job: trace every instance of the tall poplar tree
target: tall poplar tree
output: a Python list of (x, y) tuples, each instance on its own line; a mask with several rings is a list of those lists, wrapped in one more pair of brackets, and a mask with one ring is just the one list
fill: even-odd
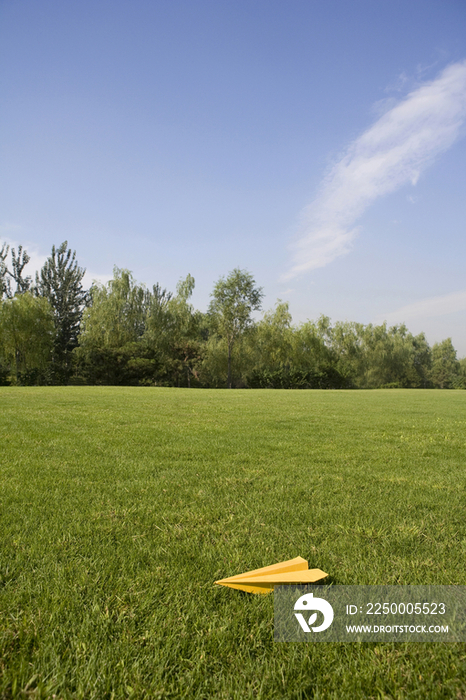
[[(18, 253), (13, 247), (11, 250), (11, 261), (12, 271), (8, 268), (6, 261), (10, 248), (8, 244), (3, 244), (0, 250), (0, 299), (4, 297), (12, 299), (14, 295), (22, 294), (31, 289), (32, 280), (30, 276), (23, 276), (23, 270), (30, 260), (28, 253), (23, 249), (22, 245), (18, 245)], [(15, 292), (12, 291), (11, 284), (12, 279), (16, 282), (16, 288)]]
[(76, 252), (68, 248), (68, 244), (65, 240), (58, 248), (52, 247), (52, 254), (46, 261), (39, 274), (36, 273), (36, 294), (48, 300), (53, 311), (56, 332), (52, 360), (52, 376), (55, 383), (67, 383), (71, 372), (71, 353), (78, 344), (78, 338), (82, 313), (87, 302), (88, 296), (81, 283), (86, 270), (79, 267), (76, 258)]

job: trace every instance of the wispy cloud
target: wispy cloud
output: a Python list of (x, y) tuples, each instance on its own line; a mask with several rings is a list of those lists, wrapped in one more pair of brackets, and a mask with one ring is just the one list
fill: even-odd
[(294, 264), (283, 279), (290, 279), (302, 273), (325, 266), (349, 251), (358, 231), (355, 225), (358, 219), (374, 200), (408, 183), (415, 185), (422, 171), (441, 153), (448, 149), (458, 137), (466, 117), (466, 60), (448, 66), (435, 80), (422, 84), (393, 106), (347, 148), (343, 156), (326, 177), (316, 198), (302, 213), (298, 241), (295, 245)]
[(466, 289), (446, 295), (428, 298), (402, 307), (397, 310), (381, 316), (375, 322), (380, 323), (385, 320), (389, 323), (398, 323), (416, 319), (420, 319), (441, 316), (460, 311), (466, 310)]

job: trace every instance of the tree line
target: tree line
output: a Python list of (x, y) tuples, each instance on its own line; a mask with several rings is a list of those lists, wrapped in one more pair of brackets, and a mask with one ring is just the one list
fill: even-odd
[(156, 284), (150, 289), (136, 281), (128, 270), (115, 267), (112, 280), (104, 285), (94, 283), (88, 291), (82, 286), (85, 270), (78, 265), (76, 254), (65, 241), (57, 248), (53, 246), (51, 254), (34, 280), (23, 272), (30, 258), (21, 245), (17, 251), (4, 244), (0, 249), (0, 385), (66, 384), (254, 388), (466, 388), (466, 358), (459, 360), (450, 338), (430, 347), (423, 333), (413, 336), (404, 324), (392, 326), (330, 321), (326, 316), (297, 325), (293, 325), (288, 303), (278, 300), (274, 308), (255, 321), (252, 315), (262, 309), (263, 292), (249, 272), (237, 268), (215, 283), (207, 313), (196, 310), (190, 302), (196, 280), (190, 275), (179, 281), (174, 294)]

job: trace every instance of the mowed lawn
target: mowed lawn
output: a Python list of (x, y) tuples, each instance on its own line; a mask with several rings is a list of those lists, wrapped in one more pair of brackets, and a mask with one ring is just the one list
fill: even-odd
[(287, 698), (466, 698), (466, 644), (278, 644), (273, 642), (273, 596), (256, 596), (213, 585), (214, 580), (300, 555), (329, 574), (334, 584), (466, 584), (466, 392), (423, 390), (333, 391), (206, 390), (102, 387), (0, 388), (0, 697), (5, 698)]

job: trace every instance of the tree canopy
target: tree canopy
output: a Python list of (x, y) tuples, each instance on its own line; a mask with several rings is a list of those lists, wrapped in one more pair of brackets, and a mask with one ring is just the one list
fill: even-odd
[(53, 245), (51, 255), (41, 269), (40, 274), (36, 274), (36, 294), (47, 299), (53, 311), (54, 316), (55, 330), (53, 360), (53, 377), (59, 383), (66, 382), (71, 372), (71, 353), (78, 345), (78, 339), (82, 315), (88, 296), (82, 285), (85, 270), (78, 266), (76, 259), (76, 253), (67, 248), (68, 244), (65, 240), (57, 249)]
[(20, 245), (17, 250), (0, 245), (0, 383), (105, 384), (151, 386), (290, 388), (466, 388), (466, 358), (459, 360), (450, 337), (430, 347), (424, 334), (413, 335), (405, 325), (369, 324), (335, 321), (324, 315), (297, 325), (293, 323), (288, 303), (278, 300), (274, 308), (257, 317), (262, 305), (263, 291), (249, 271), (236, 268), (215, 282), (207, 312), (200, 312), (191, 303), (196, 280), (189, 274), (179, 280), (174, 294), (155, 283), (151, 288), (137, 282), (129, 270), (115, 267), (113, 277), (107, 284), (94, 284), (88, 292), (83, 286), (84, 272), (66, 241), (51, 252), (33, 285), (25, 271), (29, 257)]
[(12, 377), (15, 384), (36, 382), (46, 378), (46, 370), (50, 363), (53, 345), (54, 331), (53, 311), (46, 299), (36, 297), (30, 292), (16, 295), (13, 299), (4, 299), (0, 304), (0, 355), (2, 362), (11, 365)]
[(237, 340), (252, 323), (252, 312), (260, 309), (263, 296), (262, 288), (257, 288), (254, 278), (249, 272), (235, 268), (226, 278), (221, 277), (215, 285), (211, 295), (212, 299), (209, 308), (209, 313), (212, 320), (212, 326), (226, 342), (228, 355), (228, 372), (227, 385), (231, 388), (232, 377), (231, 370), (233, 345)]

